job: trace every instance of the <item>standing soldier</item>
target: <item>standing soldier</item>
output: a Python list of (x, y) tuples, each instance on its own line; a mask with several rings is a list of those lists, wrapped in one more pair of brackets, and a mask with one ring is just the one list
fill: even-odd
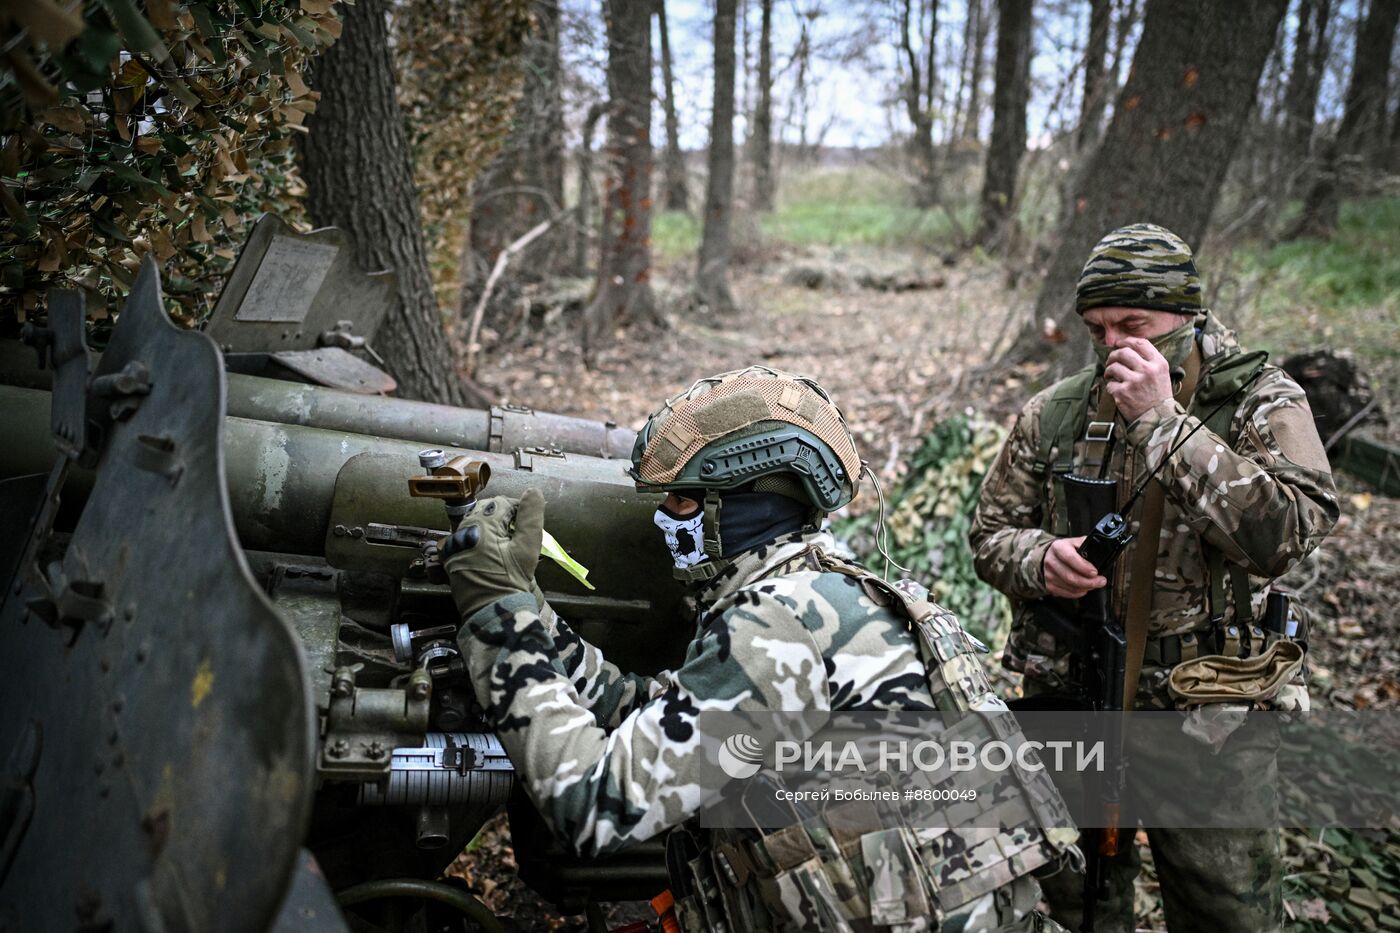
[[(1026, 404), (983, 485), (970, 536), (979, 576), (1012, 598), (1017, 610), (1003, 664), (1022, 673), (1027, 697), (1078, 692), (1081, 665), (1065, 632), (1044, 622), (1048, 596), (1072, 601), (1108, 585), (1110, 607), (1127, 632), (1125, 708), (1171, 709), (1168, 677), (1173, 666), (1209, 655), (1254, 656), (1266, 643), (1259, 626), (1271, 581), (1320, 544), (1339, 516), (1328, 463), (1303, 392), (1285, 373), (1241, 349), (1234, 336), (1202, 304), (1200, 283), (1190, 249), (1180, 237), (1157, 225), (1135, 224), (1112, 231), (1095, 246), (1078, 281), (1076, 307), (1090, 333), (1099, 362), (1036, 395)], [(1278, 930), (1282, 921), (1280, 852), (1277, 829), (1148, 830), (1168, 923), (1172, 931), (1216, 930), (1243, 933)], [(1153, 476), (1132, 515), (1138, 536), (1106, 579), (1077, 551), (1084, 538), (1069, 535), (1064, 475), (1118, 480), (1120, 509), (1134, 486)], [(1133, 881), (1141, 866), (1129, 832), (1106, 868), (1108, 897), (1097, 905), (1096, 930), (1133, 930)], [(1055, 920), (1077, 928), (1082, 895), (1075, 881), (1062, 875), (1045, 884)], [(1173, 789), (1153, 785), (1155, 769), (1143, 762), (1128, 769), (1129, 792), (1170, 797)], [(1263, 770), (1239, 787), (1221, 787), (1220, 807), (1266, 782)], [(1291, 688), (1292, 702), (1307, 702), (1300, 687)], [(1260, 769), (1275, 766), (1266, 751)]]
[(820, 520), (852, 499), (862, 466), (843, 417), (821, 388), (810, 380), (758, 367), (699, 381), (656, 413), (639, 434), (630, 471), (640, 487), (669, 493), (655, 517), (679, 578), (690, 583), (701, 612), (682, 666), (653, 677), (623, 674), (530, 594), (542, 535), (544, 499), (533, 489), (516, 500), (483, 499), (441, 549), (463, 623), (458, 638), (477, 698), (543, 816), (566, 846), (586, 856), (612, 852), (670, 830), (667, 858), (678, 920), (684, 932), (937, 930), (941, 920), (963, 931), (1056, 929), (1035, 910), (1038, 892), (1031, 870), (1051, 870), (1075, 854), (1064, 804), (1043, 771), (1018, 778), (980, 828), (954, 827), (931, 838), (872, 831), (856, 839), (826, 823), (826, 810), (795, 827), (806, 832), (711, 834), (689, 822), (725, 790), (710, 754), (726, 736), (702, 736), (701, 712), (897, 710), (1004, 710), (981, 669), (976, 646), (947, 611), (905, 594), (838, 556)]

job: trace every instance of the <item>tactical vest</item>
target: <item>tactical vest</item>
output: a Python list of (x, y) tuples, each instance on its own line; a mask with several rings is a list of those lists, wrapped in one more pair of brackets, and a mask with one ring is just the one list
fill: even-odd
[[(668, 840), (668, 861), (677, 920), (684, 933), (747, 933), (751, 931), (833, 933), (938, 930), (943, 920), (992, 893), (1006, 912), (1034, 916), (1037, 889), (1029, 873), (1048, 864), (1079, 859), (1073, 822), (1046, 769), (1031, 771), (1015, 765), (973, 801), (960, 801), (956, 808), (966, 825), (928, 828), (883, 822), (871, 803), (860, 801), (825, 806), (817, 814), (779, 830), (708, 830), (706, 842), (690, 827), (677, 828)], [(1013, 716), (994, 693), (977, 656), (978, 648), (950, 613), (883, 580), (863, 568), (813, 548), (801, 555), (823, 572), (840, 573), (855, 580), (871, 600), (907, 618), (935, 705), (942, 713), (982, 712), (961, 718), (948, 732), (973, 743), (1000, 740), (1013, 746), (1024, 739)]]
[[(1039, 419), (1039, 440), (1033, 470), (1046, 481), (1056, 482), (1056, 508), (1044, 516), (1043, 529), (1061, 537), (1069, 533), (1060, 478), (1074, 470), (1075, 442), (1086, 438), (1089, 415), (1089, 398), (1098, 373), (1097, 366), (1087, 367), (1063, 379), (1053, 390)], [(1205, 419), (1205, 428), (1234, 445), (1237, 440), (1231, 429), (1238, 405), (1218, 407), (1262, 370), (1268, 358), (1265, 352), (1224, 351), (1204, 361), (1199, 383), (1188, 408), (1189, 415)], [(1255, 629), (1246, 568), (1226, 561), (1222, 552), (1202, 539), (1201, 544), (1209, 581), (1210, 603), (1208, 614), (1212, 625), (1220, 625), (1225, 614), (1227, 577), (1235, 610), (1234, 625), (1222, 632), (1222, 653), (1233, 654), (1240, 641), (1239, 628)], [(1262, 632), (1258, 639), (1248, 639), (1254, 645), (1263, 646)]]

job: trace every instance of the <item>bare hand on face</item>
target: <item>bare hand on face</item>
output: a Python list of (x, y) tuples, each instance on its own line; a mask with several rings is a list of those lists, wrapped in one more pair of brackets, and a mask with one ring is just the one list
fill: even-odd
[(1046, 587), (1050, 594), (1062, 598), (1077, 599), (1091, 591), (1106, 585), (1107, 581), (1098, 572), (1091, 563), (1077, 552), (1086, 536), (1056, 539), (1045, 554), (1043, 567)]
[(1157, 404), (1172, 397), (1170, 367), (1164, 356), (1145, 338), (1127, 337), (1108, 355), (1104, 372), (1107, 390), (1113, 398), (1119, 411), (1127, 422), (1132, 422)]

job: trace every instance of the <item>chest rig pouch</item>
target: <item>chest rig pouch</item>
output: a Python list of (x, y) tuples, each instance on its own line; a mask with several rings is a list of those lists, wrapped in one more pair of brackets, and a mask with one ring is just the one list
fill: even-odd
[[(705, 931), (836, 931), (842, 933), (937, 930), (943, 919), (995, 892), (1008, 906), (1013, 900), (1002, 891), (1034, 891), (1030, 873), (1072, 854), (1077, 832), (1046, 770), (1028, 771), (1017, 766), (973, 802), (959, 802), (958, 826), (918, 827), (909, 825), (898, 805), (886, 808), (864, 800), (794, 810), (794, 824), (773, 832), (711, 830), (707, 853), (697, 844), (668, 863), (689, 865), (684, 877), (672, 882), (692, 903), (676, 913), (686, 933)], [(936, 705), (960, 741), (1001, 740), (1014, 748), (1023, 738), (1015, 719), (991, 688), (977, 654), (987, 649), (966, 633), (951, 614), (927, 600), (922, 586), (897, 587), (859, 567), (814, 548), (803, 557), (808, 567), (852, 577), (872, 601), (907, 618)], [(1016, 899), (1018, 917), (1032, 911), (1036, 897)]]

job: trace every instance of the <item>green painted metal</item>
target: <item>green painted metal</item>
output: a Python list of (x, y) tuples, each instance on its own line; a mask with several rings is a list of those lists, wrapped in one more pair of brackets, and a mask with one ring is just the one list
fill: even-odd
[(396, 398), (374, 398), (324, 387), (247, 375), (229, 374), (228, 414), (238, 417), (423, 442), (423, 444), (503, 453), (526, 447), (554, 447), (563, 451), (598, 457), (629, 458), (636, 432), (607, 423), (508, 406), (486, 410), (466, 409)]
[[(654, 493), (639, 493), (624, 472), (627, 462), (567, 454), (515, 453), (510, 455), (448, 448), (486, 461), (493, 468), (487, 495), (519, 495), (528, 485), (540, 488), (547, 499), (546, 525), (568, 552), (587, 567), (597, 592), (589, 593), (550, 562), (542, 562), (539, 582), (564, 617), (580, 622), (583, 633), (627, 667), (651, 672), (675, 661), (683, 641), (676, 620), (681, 610), (681, 589), (671, 576), (669, 558), (650, 519), (661, 497)], [(438, 501), (409, 498), (406, 478), (421, 471), (416, 457), (422, 443), (228, 416), (223, 423), (229, 502), (238, 536), (245, 550), (325, 557), (337, 523), (353, 527), (355, 521), (332, 520), (338, 477), (353, 457), (374, 454), (340, 496), (354, 498), (353, 520), (447, 528), (445, 513)], [(0, 425), (7, 442), (0, 446), (0, 479), (48, 471), (56, 456), (48, 426), (49, 392), (0, 385)], [(346, 570), (393, 570), (378, 559), (355, 560), (354, 552), (331, 549), (334, 565)], [(92, 483), (91, 474), (76, 470), (65, 495), (69, 506), (80, 501)]]

